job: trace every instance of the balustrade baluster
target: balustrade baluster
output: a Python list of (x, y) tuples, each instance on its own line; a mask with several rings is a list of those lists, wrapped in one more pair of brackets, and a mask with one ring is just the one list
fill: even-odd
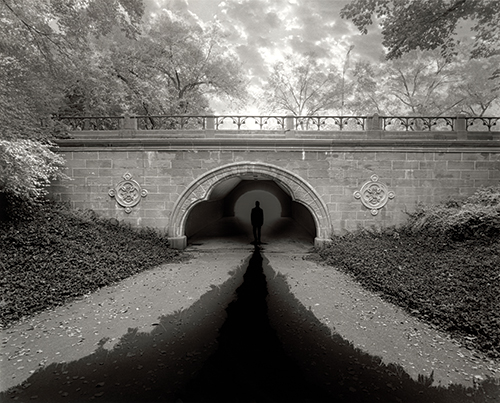
[(312, 116), (259, 116), (231, 115), (209, 116), (188, 115), (154, 116), (150, 115), (138, 116), (125, 115), (112, 117), (76, 116), (57, 116), (53, 118), (65, 124), (73, 131), (143, 130), (258, 130), (262, 131), (269, 130), (305, 131), (309, 130), (322, 131), (370, 131), (374, 130), (383, 131), (419, 132), (440, 131), (457, 131), (461, 133), (477, 131), (490, 132), (499, 131), (498, 117), (469, 117), (462, 115), (455, 117), (385, 116), (374, 115), (373, 117), (359, 116), (336, 116), (332, 115)]

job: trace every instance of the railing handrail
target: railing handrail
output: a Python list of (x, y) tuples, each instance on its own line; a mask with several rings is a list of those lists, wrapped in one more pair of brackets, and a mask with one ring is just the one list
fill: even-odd
[(380, 116), (376, 114), (372, 116), (348, 115), (259, 115), (253, 114), (189, 115), (179, 114), (174, 115), (88, 116), (60, 116), (54, 117), (61, 121), (66, 121), (72, 130), (118, 130), (122, 129), (145, 130), (223, 130), (227, 127), (232, 130), (282, 130), (315, 131), (319, 130), (346, 131), (434, 131), (473, 131), (479, 127), (485, 131), (490, 132), (497, 128), (500, 117), (459, 115), (455, 116)]
[[(444, 118), (455, 119), (458, 117), (462, 117), (466, 119), (500, 119), (500, 117), (490, 116), (470, 116), (466, 115), (462, 116), (424, 116), (402, 115), (332, 115), (328, 114), (310, 115), (297, 115), (275, 114), (277, 115), (269, 114), (264, 115), (252, 114), (217, 114), (219, 115), (211, 114), (177, 114), (173, 115), (126, 115), (130, 118), (168, 117), (201, 117), (206, 118), (229, 117), (278, 117), (283, 118), (287, 117), (298, 118), (336, 117), (352, 118), (356, 117), (363, 118), (370, 118), (375, 116), (379, 118), (439, 118)], [(82, 116), (68, 115), (54, 115), (55, 119), (66, 118), (75, 118), (80, 119), (89, 118), (87, 119), (96, 118), (123, 119), (127, 116), (122, 115), (118, 116), (108, 116), (86, 115)]]

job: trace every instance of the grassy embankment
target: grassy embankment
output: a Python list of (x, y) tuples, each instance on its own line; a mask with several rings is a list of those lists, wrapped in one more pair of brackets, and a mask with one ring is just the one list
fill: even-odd
[(178, 258), (180, 253), (169, 248), (166, 236), (151, 229), (134, 229), (126, 225), (99, 218), (91, 211), (72, 211), (62, 206), (49, 203), (31, 210), (28, 215), (21, 211), (21, 218), (0, 222), (0, 327), (5, 327), (24, 317), (32, 315), (45, 309), (63, 304), (75, 298), (116, 282), (137, 273)]
[(410, 214), (407, 224), (401, 228), (378, 231), (362, 231), (334, 238), (331, 246), (320, 252), (320, 256), (330, 265), (336, 267), (349, 274), (366, 288), (378, 293), (385, 299), (403, 308), (410, 313), (450, 333), (470, 346), (480, 349), (491, 357), (500, 358), (500, 187), (483, 189), (467, 199), (460, 201), (450, 201), (437, 206), (420, 206), (416, 213)]

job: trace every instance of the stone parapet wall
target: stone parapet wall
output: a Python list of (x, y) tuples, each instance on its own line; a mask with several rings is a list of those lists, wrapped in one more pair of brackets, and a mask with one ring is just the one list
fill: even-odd
[(378, 130), (356, 131), (286, 130), (189, 130), (116, 130), (82, 131), (71, 132), (71, 137), (76, 140), (123, 139), (162, 139), (166, 140), (185, 139), (261, 139), (271, 138), (282, 139), (303, 139), (350, 140), (354, 139), (363, 140), (379, 139), (396, 140), (483, 140), (500, 140), (500, 131), (481, 132), (477, 131), (401, 131), (388, 131)]
[[(379, 140), (271, 139), (233, 138), (226, 139), (180, 139), (176, 141), (161, 139), (72, 139), (59, 141), (59, 152), (66, 158), (67, 174), (73, 180), (53, 184), (51, 194), (59, 200), (68, 200), (74, 208), (92, 209), (101, 215), (128, 222), (135, 226), (148, 226), (168, 230), (172, 229), (171, 215), (182, 196), (194, 198), (202, 196), (185, 194), (186, 190), (210, 171), (230, 164), (259, 164), (272, 174), (276, 166), (276, 181), (280, 181), (280, 169), (297, 178), (297, 183), (304, 183), (305, 192), (311, 189), (327, 211), (330, 228), (322, 228), (323, 233), (330, 230), (337, 233), (362, 227), (399, 225), (406, 220), (405, 211), (413, 211), (419, 202), (433, 204), (451, 197), (468, 196), (480, 187), (498, 184), (500, 177), (500, 142), (492, 139), (472, 140)], [(387, 199), (385, 205), (374, 212), (354, 196), (375, 174), (382, 191), (394, 193), (394, 198)], [(117, 202), (117, 197), (110, 196), (127, 173), (139, 186), (138, 192), (147, 191), (138, 200), (138, 204), (129, 208), (129, 212)], [(228, 177), (238, 171), (228, 171)], [(208, 194), (211, 189), (203, 189)]]

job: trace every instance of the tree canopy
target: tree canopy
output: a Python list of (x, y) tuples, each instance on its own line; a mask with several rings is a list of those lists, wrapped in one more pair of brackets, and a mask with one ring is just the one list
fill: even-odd
[[(54, 115), (78, 115), (117, 116), (126, 112), (143, 115), (162, 114), (209, 113), (209, 96), (238, 97), (244, 93), (241, 69), (237, 59), (225, 44), (223, 35), (216, 25), (187, 22), (182, 16), (165, 9), (145, 16), (142, 0), (15, 0), (0, 0), (0, 145), (0, 193), (11, 193), (18, 196), (35, 197), (43, 194), (43, 189), (53, 178), (61, 175), (62, 160), (55, 152), (51, 139), (65, 129), (50, 117)], [(32, 166), (20, 163), (20, 158), (31, 162)]]
[(341, 106), (341, 95), (342, 83), (340, 75), (334, 67), (320, 66), (314, 57), (300, 57), (287, 55), (284, 60), (273, 65), (266, 87), (265, 97), (272, 112), (288, 113), (298, 116), (310, 116), (332, 110)]
[(457, 48), (457, 54), (451, 58), (443, 56), (438, 50), (430, 51), (415, 50), (405, 54), (399, 58), (378, 63), (363, 61), (356, 62), (350, 74), (350, 78), (353, 82), (353, 89), (347, 105), (351, 112), (357, 114), (370, 114), (376, 112), (383, 115), (442, 116), (456, 115), (461, 112), (475, 116), (484, 116), (488, 113), (498, 113), (500, 105), (500, 78), (494, 75), (500, 56), (492, 56), (488, 58), (470, 59), (468, 49)]
[(210, 112), (208, 96), (224, 96), (235, 98), (243, 97), (245, 93), (241, 68), (238, 61), (226, 45), (223, 37), (217, 26), (202, 27), (198, 25), (192, 25), (172, 14), (164, 12), (149, 19), (143, 25), (143, 30), (138, 40), (128, 41), (123, 38), (112, 38), (112, 44), (102, 47), (109, 50), (100, 65), (110, 70), (110, 75), (118, 80), (118, 84), (123, 85), (124, 96), (128, 99), (127, 112), (144, 115), (157, 114), (197, 114)]
[(85, 64), (81, 62), (92, 54), (89, 38), (107, 35), (113, 26), (120, 27), (130, 38), (138, 34), (138, 26), (144, 9), (140, 0), (111, 0), (104, 2), (97, 0), (82, 2), (78, 0), (53, 0), (49, 1), (27, 0), (0, 0), (0, 98), (0, 194), (35, 199), (42, 195), (52, 179), (62, 176), (63, 159), (54, 150), (50, 140), (56, 131), (56, 124), (48, 118), (64, 103), (64, 96), (69, 84), (84, 71)]
[(452, 54), (457, 43), (456, 37), (457, 31), (464, 22), (469, 25), (474, 37), (474, 44), (471, 54), (473, 58), (486, 57), (500, 53), (500, 1), (496, 0), (353, 0), (341, 10), (341, 16), (346, 19), (350, 19), (362, 33), (367, 34), (369, 26), (373, 24), (374, 17), (382, 28), (383, 44), (388, 50), (387, 59), (397, 58), (413, 50), (433, 50), (439, 48), (446, 54)]

